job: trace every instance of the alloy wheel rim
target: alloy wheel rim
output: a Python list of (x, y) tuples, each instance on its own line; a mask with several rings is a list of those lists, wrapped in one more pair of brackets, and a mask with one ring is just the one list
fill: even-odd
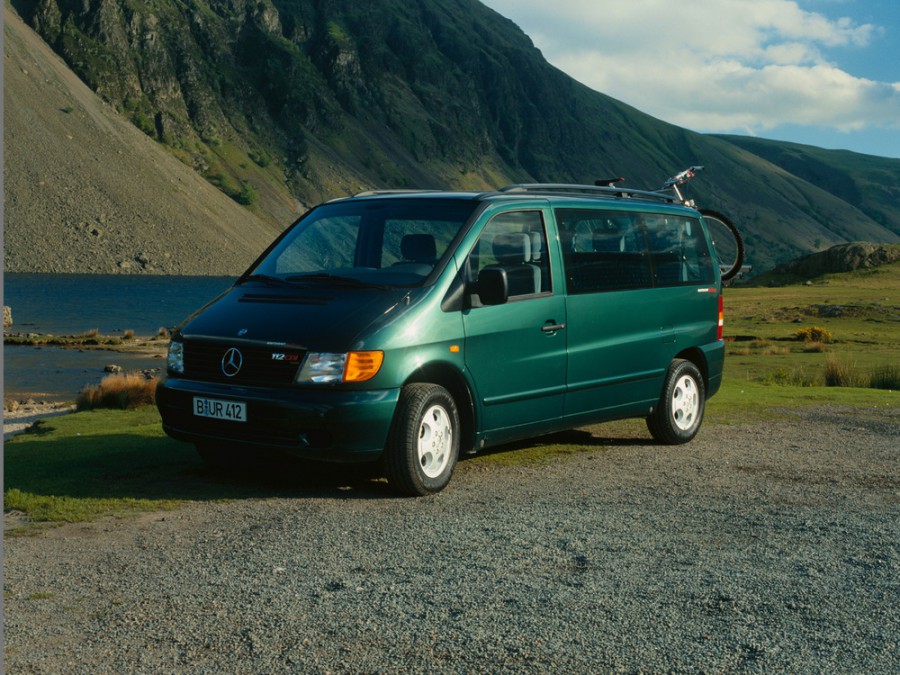
[(672, 417), (675, 424), (681, 431), (688, 431), (696, 424), (699, 411), (699, 393), (697, 384), (694, 379), (688, 376), (683, 376), (677, 380), (673, 390), (672, 399)]
[(432, 405), (424, 414), (420, 425), (417, 443), (417, 453), (420, 468), (427, 477), (436, 478), (443, 472), (449, 462), (453, 439), (452, 434), (452, 428), (449, 415), (443, 407), (438, 405)]

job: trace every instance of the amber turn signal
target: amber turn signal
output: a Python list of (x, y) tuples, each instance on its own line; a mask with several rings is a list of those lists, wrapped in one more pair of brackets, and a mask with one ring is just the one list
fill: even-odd
[(382, 364), (384, 355), (382, 351), (353, 351), (348, 353), (344, 373), (344, 382), (362, 382), (372, 379), (378, 372)]

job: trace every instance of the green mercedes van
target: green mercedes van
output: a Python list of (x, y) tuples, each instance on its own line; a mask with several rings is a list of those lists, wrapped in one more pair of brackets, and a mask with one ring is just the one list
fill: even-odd
[(171, 336), (166, 378), (157, 389), (157, 403), (167, 434), (192, 443), (209, 464), (249, 461), (272, 451), (320, 461), (378, 463), (395, 490), (423, 496), (446, 487), (460, 454), (582, 425), (641, 416), (657, 441), (670, 444), (689, 442), (700, 429), (706, 399), (720, 388), (723, 364), (721, 273), (701, 213), (656, 194), (589, 186), (527, 185), (486, 192), (370, 192), (317, 205), (280, 236), (227, 291), (184, 321)]

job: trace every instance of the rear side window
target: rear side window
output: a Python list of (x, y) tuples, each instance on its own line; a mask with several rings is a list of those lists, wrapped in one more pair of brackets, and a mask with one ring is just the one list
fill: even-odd
[(713, 282), (712, 262), (699, 220), (685, 217), (586, 209), (557, 209), (555, 213), (559, 227), (568, 292), (574, 294), (706, 283)]
[(649, 215), (643, 217), (648, 243), (651, 267), (655, 286), (688, 285), (702, 283), (712, 283), (714, 279), (713, 266), (706, 240), (699, 220), (692, 218)]

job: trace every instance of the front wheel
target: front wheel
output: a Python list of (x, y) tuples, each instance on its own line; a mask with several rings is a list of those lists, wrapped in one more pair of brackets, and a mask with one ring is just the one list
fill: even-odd
[(407, 495), (422, 496), (440, 491), (448, 484), (458, 459), (460, 426), (459, 416), (455, 401), (448, 391), (439, 385), (427, 383), (413, 383), (406, 386), (401, 390), (392, 428), (384, 454), (384, 468), (390, 485), (396, 490)]
[(646, 419), (647, 426), (653, 438), (660, 442), (668, 444), (681, 444), (690, 441), (697, 433), (701, 424), (705, 408), (705, 389), (703, 379), (697, 367), (691, 361), (677, 359), (672, 362), (667, 373), (658, 405)]

